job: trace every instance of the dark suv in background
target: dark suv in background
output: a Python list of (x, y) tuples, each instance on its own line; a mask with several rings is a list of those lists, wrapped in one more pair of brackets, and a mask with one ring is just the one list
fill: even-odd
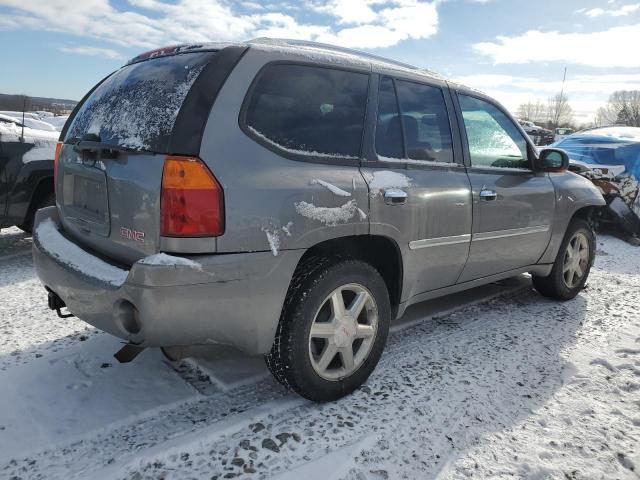
[(31, 129), (14, 120), (1, 116), (0, 121), (0, 228), (16, 225), (26, 232), (31, 233), (36, 210), (43, 207), (55, 205), (54, 184), (54, 158), (58, 133)]
[(572, 299), (584, 285), (595, 254), (595, 238), (588, 218), (605, 201), (591, 182), (567, 171), (568, 158), (562, 150), (538, 150), (503, 107), (485, 95), (447, 81), (427, 71), (356, 52), (305, 42), (264, 40), (232, 45), (190, 45), (158, 50), (137, 57), (91, 90), (65, 128), (56, 166), (57, 208), (39, 210), (34, 237), (34, 263), (54, 309), (66, 307), (78, 317), (129, 342), (129, 356), (145, 347), (174, 348), (197, 344), (230, 344), (250, 354), (264, 354), (274, 377), (307, 398), (328, 401), (349, 393), (365, 381), (381, 357), (390, 323), (412, 304), (529, 271), (539, 293), (558, 299)]

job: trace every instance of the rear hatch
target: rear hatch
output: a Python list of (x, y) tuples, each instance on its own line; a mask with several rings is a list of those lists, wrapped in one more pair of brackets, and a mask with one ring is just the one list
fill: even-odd
[(131, 264), (141, 258), (158, 252), (160, 244), (160, 202), (163, 167), (166, 156), (170, 154), (198, 156), (201, 133), (213, 100), (203, 107), (202, 96), (190, 93), (211, 68), (215, 69), (216, 51), (199, 51), (148, 59), (127, 65), (109, 76), (86, 97), (63, 134), (64, 142), (58, 162), (57, 198), (65, 233), (79, 244), (118, 263)]

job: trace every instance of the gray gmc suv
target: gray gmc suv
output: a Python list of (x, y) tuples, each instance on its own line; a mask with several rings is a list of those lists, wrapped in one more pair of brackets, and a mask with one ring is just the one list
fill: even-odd
[(79, 104), (62, 132), (55, 163), (56, 206), (40, 210), (35, 221), (33, 255), (38, 274), (49, 294), (49, 306), (63, 316), (64, 308), (85, 321), (129, 342), (120, 354), (126, 360), (145, 347), (163, 347), (167, 353), (189, 345), (228, 344), (250, 354), (263, 354), (276, 379), (305, 397), (319, 401), (336, 399), (358, 388), (373, 371), (383, 351), (390, 323), (412, 304), (529, 271), (540, 294), (563, 300), (572, 299), (583, 287), (594, 259), (595, 239), (589, 216), (605, 202), (591, 182), (567, 171), (568, 158), (562, 150), (537, 150), (516, 122), (495, 100), (424, 70), (366, 54), (308, 42), (261, 39), (241, 44), (185, 45), (152, 51), (135, 58), (95, 86)]

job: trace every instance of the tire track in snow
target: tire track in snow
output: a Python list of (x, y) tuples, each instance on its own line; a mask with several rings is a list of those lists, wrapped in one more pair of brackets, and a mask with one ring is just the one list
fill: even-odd
[[(84, 478), (97, 467), (107, 466), (110, 472), (121, 472), (121, 477), (156, 478), (166, 472), (173, 478), (213, 475), (255, 475), (261, 477), (280, 474), (324, 458), (331, 463), (342, 448), (355, 445), (363, 438), (369, 439), (357, 454), (349, 476), (364, 472), (367, 476), (437, 474), (463, 449), (478, 444), (483, 435), (506, 428), (538, 406), (562, 383), (564, 356), (578, 342), (595, 345), (621, 323), (608, 313), (619, 312), (623, 319), (634, 313), (639, 299), (628, 294), (637, 288), (637, 277), (626, 274), (610, 274), (596, 269), (587, 289), (577, 300), (564, 304), (547, 301), (530, 291), (510, 294), (433, 319), (415, 327), (392, 334), (382, 362), (366, 386), (348, 398), (329, 405), (305, 404), (270, 414), (259, 408), (289, 397), (271, 379), (224, 394), (183, 403), (149, 417), (70, 443), (64, 442), (55, 447), (0, 466), (0, 472), (38, 478)], [(238, 421), (258, 409), (258, 415), (249, 425)], [(224, 432), (214, 432), (221, 421), (228, 425)], [(170, 443), (172, 450), (165, 455), (157, 451)], [(584, 312), (584, 318), (572, 318), (577, 310)], [(614, 284), (615, 294), (603, 296)]]

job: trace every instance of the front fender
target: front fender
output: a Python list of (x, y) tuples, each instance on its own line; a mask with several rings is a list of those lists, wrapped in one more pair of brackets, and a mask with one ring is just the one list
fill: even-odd
[(556, 200), (554, 220), (551, 238), (548, 246), (538, 263), (550, 263), (554, 262), (568, 226), (577, 212), (586, 207), (603, 207), (606, 203), (600, 191), (588, 180), (572, 172), (567, 171), (560, 173), (550, 173), (549, 175), (555, 189)]

